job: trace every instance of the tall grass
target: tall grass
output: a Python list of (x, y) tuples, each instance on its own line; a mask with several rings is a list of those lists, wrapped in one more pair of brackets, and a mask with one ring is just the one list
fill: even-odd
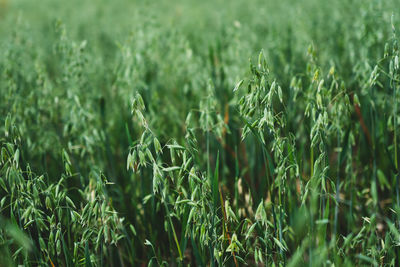
[(400, 204), (398, 154), (400, 66), (398, 1), (266, 1), (172, 1), (70, 1), (66, 3), (45, 0), (46, 9), (28, 0), (0, 2), (0, 133), (0, 266), (81, 266), (300, 266), (399, 266)]

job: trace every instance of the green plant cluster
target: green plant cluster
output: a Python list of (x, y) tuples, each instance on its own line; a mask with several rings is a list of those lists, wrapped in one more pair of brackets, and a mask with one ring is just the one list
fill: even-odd
[(86, 0), (56, 1), (0, 0), (0, 266), (303, 266), (400, 266), (399, 117), (400, 85), (400, 17), (398, 0), (268, 1), (179, 0), (171, 1)]

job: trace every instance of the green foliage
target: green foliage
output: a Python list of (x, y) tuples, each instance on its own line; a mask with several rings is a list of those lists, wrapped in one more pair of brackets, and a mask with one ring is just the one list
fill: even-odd
[(400, 182), (398, 147), (400, 86), (399, 1), (316, 1), (244, 1), (157, 1), (95, 0), (62, 2), (43, 0), (42, 6), (27, 0), (11, 1), (0, 0), (0, 247), (0, 266), (53, 266), (297, 266), (307, 264), (311, 266), (400, 266)]

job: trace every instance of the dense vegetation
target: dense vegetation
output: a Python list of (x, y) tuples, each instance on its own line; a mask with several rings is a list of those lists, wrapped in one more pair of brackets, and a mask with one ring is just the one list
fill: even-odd
[(24, 265), (29, 266), (244, 266), (300, 266), (400, 266), (399, 130), (400, 70), (399, 56), (400, 2), (396, 0), (273, 1), (249, 0), (162, 1), (94, 0), (53, 1), (0, 0), (0, 266)]

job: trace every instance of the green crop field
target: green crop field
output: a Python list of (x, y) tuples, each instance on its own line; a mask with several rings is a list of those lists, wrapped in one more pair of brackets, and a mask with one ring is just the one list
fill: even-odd
[(400, 0), (251, 0), (112, 0), (30, 0), (0, 0), (0, 266), (210, 266), (400, 266), (400, 62)]

